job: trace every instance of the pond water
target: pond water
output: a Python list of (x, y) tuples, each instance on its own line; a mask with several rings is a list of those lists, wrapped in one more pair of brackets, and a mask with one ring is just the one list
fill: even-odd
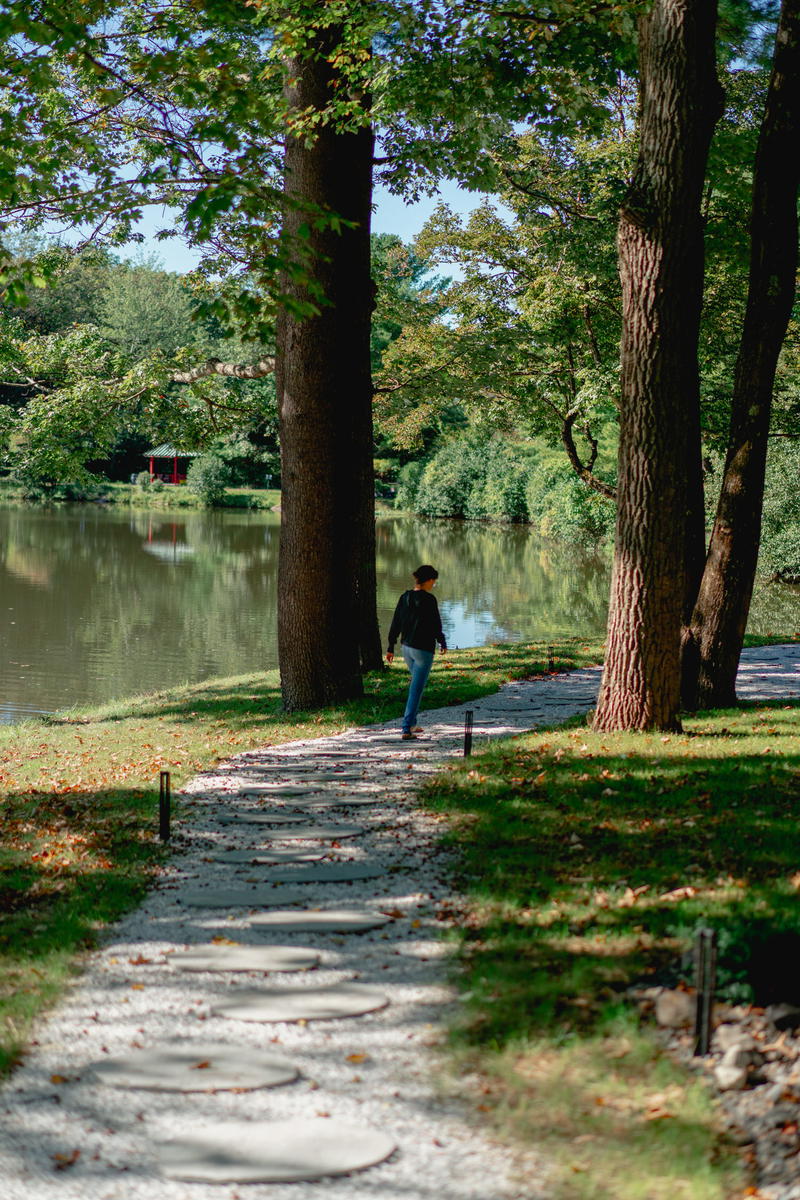
[[(237, 511), (166, 513), (87, 505), (53, 509), (0, 509), (0, 720), (8, 722), (74, 705), (94, 704), (157, 688), (277, 666), (276, 595), (279, 518), (271, 513)], [(398, 594), (410, 584), (410, 571), (421, 562), (433, 562), (440, 572), (437, 593), (450, 646), (461, 646), (572, 635), (590, 637), (604, 631), (610, 560), (541, 541), (530, 529), (447, 521), (427, 521), (392, 515), (380, 518), (377, 531), (379, 610), (384, 637)], [(755, 632), (792, 631), (800, 627), (800, 588), (764, 584), (757, 593), (750, 629)]]

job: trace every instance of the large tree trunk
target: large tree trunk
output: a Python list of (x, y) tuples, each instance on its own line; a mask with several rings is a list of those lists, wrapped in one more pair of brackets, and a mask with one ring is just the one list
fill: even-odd
[(797, 201), (800, 184), (800, 0), (784, 0), (776, 40), (773, 64), (755, 162), (751, 224), (751, 250), (748, 298), (734, 380), (730, 437), (720, 495), (706, 564), (692, 620), (692, 634), (700, 664), (696, 701), (701, 708), (730, 706), (736, 703), (735, 683), (757, 567), (772, 397), (777, 362), (794, 303), (798, 257)]
[(699, 406), (698, 335), (703, 279), (703, 252), (700, 202), (710, 140), (723, 99), (715, 68), (716, 5), (708, 0), (656, 0), (639, 25), (641, 141), (635, 176), (620, 215), (618, 241), (623, 300), (621, 360), (621, 415), (617, 524), (605, 670), (594, 725), (601, 730), (679, 728), (681, 628), (687, 597), (687, 549), (697, 517), (695, 489), (700, 460), (697, 411)]
[[(285, 234), (291, 255), (305, 254), (305, 274), (287, 273), (282, 287), (287, 299), (279, 320), (277, 382), (282, 463), (282, 518), (279, 563), (278, 641), (283, 697), (286, 709), (315, 708), (361, 695), (361, 646), (378, 644), (374, 586), (374, 497), (369, 336), (372, 305), (369, 247), (372, 183), (373, 135), (368, 123), (343, 133), (326, 119), (310, 134), (306, 128), (297, 136), (287, 135), (285, 155)], [(319, 33), (309, 52), (287, 64), (286, 93), (290, 112), (321, 111), (336, 98), (337, 74), (331, 63), (341, 32), (333, 26)], [(331, 223), (325, 215), (334, 213), (347, 224)]]

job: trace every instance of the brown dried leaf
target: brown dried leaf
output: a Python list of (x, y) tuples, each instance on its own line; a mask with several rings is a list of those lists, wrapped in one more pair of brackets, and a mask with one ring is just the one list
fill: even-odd
[(80, 1157), (81, 1153), (80, 1149), (75, 1149), (67, 1153), (63, 1153), (57, 1152), (52, 1155), (55, 1165), (55, 1170), (64, 1170), (74, 1165)]

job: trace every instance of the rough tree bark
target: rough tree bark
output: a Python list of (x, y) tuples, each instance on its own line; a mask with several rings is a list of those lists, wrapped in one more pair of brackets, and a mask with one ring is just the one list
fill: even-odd
[(726, 707), (736, 703), (735, 683), (757, 567), (772, 397), (777, 361), (794, 304), (798, 258), (797, 202), (800, 185), (800, 0), (784, 0), (777, 32), (773, 62), (755, 162), (751, 219), (751, 249), (748, 297), (734, 379), (730, 435), (722, 484), (705, 569), (693, 614), (691, 630), (699, 672), (695, 700), (699, 707)]
[(606, 662), (594, 724), (599, 730), (679, 728), (681, 628), (687, 593), (687, 549), (697, 518), (695, 488), (701, 471), (698, 429), (699, 383), (697, 348), (703, 277), (701, 198), (710, 139), (721, 109), (722, 94), (715, 71), (716, 5), (708, 0), (656, 0), (639, 25), (641, 140), (634, 178), (620, 214), (618, 245), (623, 298), (623, 327), (621, 351), (621, 415), (617, 521)]
[[(318, 124), (311, 139), (306, 132), (287, 136), (285, 154), (285, 234), (291, 247), (304, 247), (307, 260), (304, 278), (287, 272), (282, 288), (289, 301), (278, 320), (277, 383), (282, 463), (282, 517), (279, 562), (278, 640), (283, 698), (286, 709), (315, 708), (361, 695), (361, 663), (381, 661), (374, 588), (374, 493), (369, 340), (372, 299), (369, 240), (372, 192), (373, 133), (366, 120), (361, 127), (340, 131), (330, 121)], [(334, 99), (339, 81), (332, 62), (341, 32), (331, 26), (318, 34), (309, 52), (287, 64), (286, 94), (289, 110), (300, 113), (323, 110)], [(317, 307), (316, 315), (298, 315), (309, 301)], [(338, 215), (343, 225), (317, 219), (327, 213)], [(322, 299), (309, 286), (309, 278), (321, 289)]]

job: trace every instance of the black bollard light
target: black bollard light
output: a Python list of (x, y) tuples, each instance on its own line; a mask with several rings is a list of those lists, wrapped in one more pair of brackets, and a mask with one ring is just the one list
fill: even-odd
[(552, 646), (548, 646), (548, 671), (553, 672), (555, 668), (554, 646), (550, 645)]
[(474, 710), (468, 710), (465, 714), (464, 747), (464, 757), (470, 756), (472, 748), (472, 737)]
[(696, 996), (695, 1031), (695, 1056), (704, 1056), (708, 1054), (711, 1040), (714, 995), (716, 980), (717, 935), (715, 930), (704, 928), (697, 931), (695, 946), (695, 974)]
[(170, 789), (170, 772), (161, 770), (160, 775), (159, 818), (159, 836), (164, 843), (170, 840), (170, 806), (171, 802)]

